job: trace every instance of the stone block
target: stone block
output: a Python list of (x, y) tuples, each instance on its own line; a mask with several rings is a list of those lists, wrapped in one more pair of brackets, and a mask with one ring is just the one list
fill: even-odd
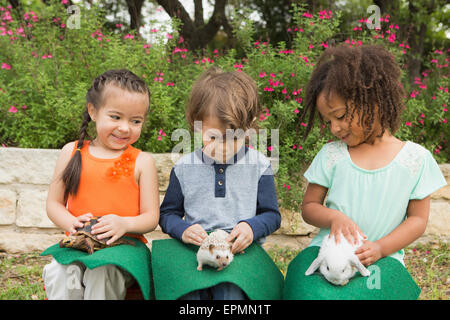
[(168, 153), (162, 154), (153, 153), (152, 155), (155, 160), (156, 165), (158, 174), (159, 189), (162, 193), (166, 191), (169, 183), (170, 173), (172, 168), (174, 164), (183, 154), (173, 154)]
[(60, 150), (44, 149), (33, 149), (11, 148), (0, 148), (0, 183), (7, 184), (13, 183), (32, 184), (49, 184), (53, 175), (55, 166)]
[(431, 201), (430, 206), (430, 213), (429, 218), (424, 236), (428, 236), (432, 235), (439, 236), (450, 236), (450, 203), (445, 201)]
[(10, 253), (18, 253), (41, 252), (52, 245), (53, 245), (60, 241), (64, 236), (63, 234), (36, 234), (30, 233), (8, 232), (0, 232), (0, 251), (4, 251)]
[(20, 227), (27, 227), (50, 228), (56, 228), (56, 227), (47, 216), (46, 210), (46, 206), (47, 190), (39, 190), (27, 189), (19, 191), (19, 197), (18, 201), (17, 214), (16, 225)]
[(16, 218), (16, 192), (12, 190), (4, 189), (0, 189), (0, 225), (9, 225), (14, 223)]
[(450, 200), (450, 185), (447, 185), (433, 193), (431, 196), (431, 199), (441, 199)]

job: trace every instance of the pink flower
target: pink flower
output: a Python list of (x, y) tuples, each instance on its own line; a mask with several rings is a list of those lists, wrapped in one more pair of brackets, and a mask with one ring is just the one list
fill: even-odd
[(8, 111), (12, 113), (17, 113), (18, 110), (17, 109), (15, 106), (10, 106), (10, 109)]
[(269, 149), (267, 150), (271, 152), (273, 149), (272, 145), (271, 147), (270, 145), (267, 149)]
[(6, 63), (2, 63), (1, 69), (6, 69), (7, 70), (11, 69), (11, 66)]
[(411, 128), (412, 123), (410, 122), (405, 122), (406, 127), (407, 126), (410, 126)]
[(132, 39), (135, 37), (133, 35), (129, 34), (128, 34), (124, 36), (124, 39)]
[(172, 35), (168, 33), (167, 35), (166, 33), (166, 37), (169, 39), (172, 39), (174, 37)]

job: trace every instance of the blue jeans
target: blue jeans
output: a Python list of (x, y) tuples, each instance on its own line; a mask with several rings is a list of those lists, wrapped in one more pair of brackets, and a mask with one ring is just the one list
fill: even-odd
[(208, 288), (193, 291), (181, 297), (180, 300), (246, 300), (248, 299), (244, 292), (240, 288), (234, 284), (229, 282), (224, 282), (215, 286)]

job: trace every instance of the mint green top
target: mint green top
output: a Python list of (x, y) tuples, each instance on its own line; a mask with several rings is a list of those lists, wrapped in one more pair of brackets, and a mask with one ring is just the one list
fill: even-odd
[[(387, 166), (373, 170), (367, 170), (359, 167), (352, 162), (347, 146), (343, 141), (335, 141), (324, 145), (314, 159), (304, 176), (311, 183), (320, 185), (328, 188), (328, 195), (326, 201), (326, 207), (341, 211), (352, 219), (366, 235), (369, 241), (375, 241), (388, 235), (405, 220), (409, 200), (416, 199), (423, 199), (429, 195), (447, 184), (444, 177), (431, 153), (423, 147), (408, 140), (393, 160)], [(324, 236), (328, 234), (330, 229), (321, 229), (317, 236), (313, 238), (309, 246), (320, 246)], [(404, 249), (389, 255), (403, 263)]]

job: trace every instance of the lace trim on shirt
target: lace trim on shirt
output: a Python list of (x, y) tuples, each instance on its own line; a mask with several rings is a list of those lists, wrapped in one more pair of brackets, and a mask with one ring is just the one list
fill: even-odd
[(336, 141), (328, 144), (327, 145), (327, 150), (326, 148), (327, 154), (327, 162), (326, 160), (327, 169), (330, 170), (334, 167), (335, 164), (345, 157), (345, 149), (347, 145), (341, 141)]
[(418, 145), (413, 143), (409, 143), (409, 146), (403, 146), (406, 148), (398, 158), (398, 162), (405, 167), (408, 168), (412, 175), (415, 176), (419, 173), (424, 161), (426, 153), (426, 149)]

